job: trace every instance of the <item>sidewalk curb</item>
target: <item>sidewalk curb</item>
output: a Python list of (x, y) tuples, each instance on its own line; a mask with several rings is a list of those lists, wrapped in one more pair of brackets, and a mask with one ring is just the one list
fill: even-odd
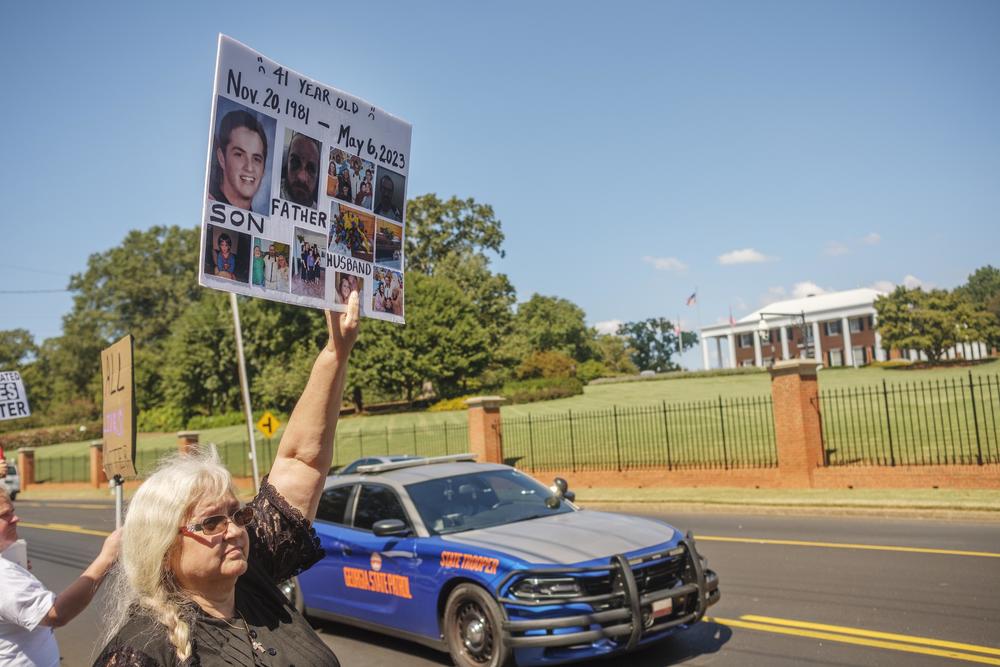
[(728, 513), (766, 515), (827, 516), (831, 515), (878, 518), (903, 518), (1000, 522), (1000, 508), (975, 507), (971, 508), (919, 506), (898, 506), (886, 505), (878, 506), (762, 503), (740, 504), (707, 501), (647, 500), (624, 501), (620, 500), (582, 499), (575, 502), (580, 508), (627, 513), (645, 513), (653, 510), (667, 512)]

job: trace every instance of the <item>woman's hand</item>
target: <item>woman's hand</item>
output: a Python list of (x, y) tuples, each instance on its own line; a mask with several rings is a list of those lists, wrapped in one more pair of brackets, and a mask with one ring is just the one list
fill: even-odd
[(360, 296), (355, 288), (348, 297), (347, 311), (343, 313), (330, 311), (325, 311), (329, 337), (326, 349), (336, 354), (339, 359), (346, 361), (357, 339), (359, 327)]

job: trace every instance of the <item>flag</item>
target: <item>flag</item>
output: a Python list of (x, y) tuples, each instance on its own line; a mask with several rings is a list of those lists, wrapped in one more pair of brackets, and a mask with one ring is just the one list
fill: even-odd
[(696, 291), (695, 291), (687, 298), (686, 302), (686, 306), (691, 306), (695, 304), (697, 299), (696, 296)]

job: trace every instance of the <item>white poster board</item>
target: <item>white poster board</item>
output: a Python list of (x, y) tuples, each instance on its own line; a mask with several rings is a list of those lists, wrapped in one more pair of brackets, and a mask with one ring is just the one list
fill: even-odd
[(0, 371), (0, 420), (8, 420), (29, 417), (31, 413), (29, 404), (23, 381), (18, 371)]
[(361, 99), (297, 73), (220, 34), (208, 148), (199, 273), (200, 285), (238, 294), (322, 309), (346, 311), (346, 297), (355, 286), (361, 295), (361, 315), (400, 323), (404, 322), (404, 228), (411, 136), (410, 124)]

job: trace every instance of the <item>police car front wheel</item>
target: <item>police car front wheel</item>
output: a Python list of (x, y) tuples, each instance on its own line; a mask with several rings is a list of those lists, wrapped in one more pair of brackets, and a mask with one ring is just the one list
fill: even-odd
[(461, 584), (455, 588), (448, 598), (444, 614), (444, 629), (449, 651), (455, 664), (459, 667), (506, 667), (512, 664), (510, 647), (506, 646), (502, 631), (502, 615), (496, 603), (484, 589), (472, 584)]

